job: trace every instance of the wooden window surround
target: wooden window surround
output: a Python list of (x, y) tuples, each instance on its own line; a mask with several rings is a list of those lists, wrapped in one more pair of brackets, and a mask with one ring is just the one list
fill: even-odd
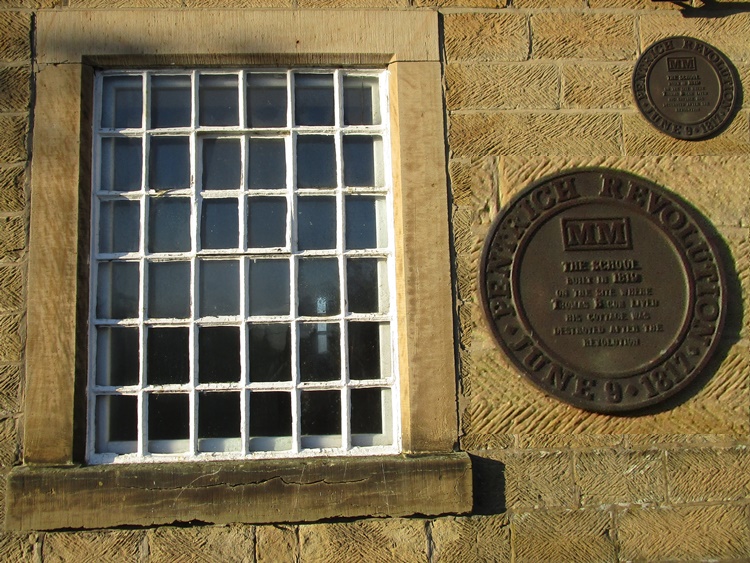
[[(213, 523), (307, 522), (333, 517), (431, 515), (469, 512), (472, 504), (471, 465), (467, 454), (453, 451), (458, 439), (444, 134), (437, 14), (429, 11), (356, 11), (146, 10), (130, 11), (42, 10), (37, 15), (36, 46), (37, 64), (34, 118), (23, 466), (14, 468), (8, 478), (6, 528), (12, 530), (108, 527), (194, 521)], [(396, 244), (397, 300), (403, 455), (359, 458), (324, 458), (84, 466), (83, 461), (87, 331), (92, 82), (94, 68), (153, 68), (173, 65), (217, 67), (227, 65), (385, 66), (389, 69)]]

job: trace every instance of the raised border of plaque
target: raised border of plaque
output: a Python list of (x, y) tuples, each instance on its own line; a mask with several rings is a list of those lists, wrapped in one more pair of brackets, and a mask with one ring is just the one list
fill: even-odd
[(490, 228), (481, 259), (479, 284), (484, 310), (498, 344), (529, 381), (551, 396), (586, 410), (605, 413), (631, 412), (659, 403), (685, 389), (707, 365), (719, 342), (726, 311), (726, 277), (710, 226), (694, 208), (674, 194), (652, 182), (626, 172), (601, 168), (569, 170), (533, 183), (504, 208)]
[(652, 125), (667, 135), (684, 140), (698, 140), (713, 136), (722, 130), (733, 117), (738, 96), (738, 82), (735, 70), (728, 59), (718, 49), (698, 39), (682, 36), (675, 36), (658, 41), (647, 48), (636, 62), (632, 78), (633, 93), (639, 110)]

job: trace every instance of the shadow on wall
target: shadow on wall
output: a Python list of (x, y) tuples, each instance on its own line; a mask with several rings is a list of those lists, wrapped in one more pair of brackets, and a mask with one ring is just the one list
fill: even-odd
[(498, 461), (470, 454), (472, 464), (473, 486), (473, 515), (487, 515), (500, 514), (506, 512), (504, 465)]

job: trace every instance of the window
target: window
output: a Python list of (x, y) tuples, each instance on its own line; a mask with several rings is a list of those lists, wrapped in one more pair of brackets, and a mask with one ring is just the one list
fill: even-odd
[(93, 210), (90, 327), (89, 431), (88, 458), (93, 463), (309, 455), (385, 454), (398, 452), (398, 392), (394, 288), (391, 177), (388, 155), (388, 73), (381, 70), (252, 69), (237, 70), (101, 71), (95, 79)]
[[(23, 466), (12, 469), (7, 479), (5, 527), (10, 530), (92, 528), (194, 521), (213, 523), (309, 522), (334, 517), (427, 515), (468, 512), (472, 504), (471, 464), (467, 454), (453, 451), (458, 438), (444, 137), (437, 13), (423, 10), (57, 10), (39, 11), (36, 17), (36, 66), (29, 247), (27, 332), (23, 435)], [(145, 215), (152, 201), (182, 197), (197, 201), (238, 198), (237, 247), (231, 257), (199, 255), (198, 208), (191, 210), (191, 264), (198, 265), (190, 288), (198, 288), (199, 308), (201, 261), (236, 261), (241, 276), (252, 251), (277, 247), (240, 247), (240, 201), (254, 200), (253, 190), (238, 189), (225, 197), (220, 190), (171, 191), (162, 198), (138, 190), (91, 194), (100, 163), (92, 161), (96, 81), (115, 68), (120, 75), (153, 76), (193, 75), (178, 68), (196, 68), (198, 94), (201, 74), (237, 75), (238, 84), (256, 69), (283, 67), (312, 70), (336, 68), (387, 70), (387, 89), (378, 93), (389, 110), (383, 115), (383, 186), (348, 186), (338, 180), (330, 195), (311, 186), (309, 196), (345, 198), (335, 212), (346, 216), (346, 197), (386, 198), (385, 215), (392, 214), (393, 226), (383, 247), (344, 250), (337, 263), (359, 257), (393, 263), (388, 289), (391, 337), (398, 341), (391, 374), (393, 415), (400, 425), (401, 454), (296, 456), (276, 459), (249, 459), (236, 452), (201, 452), (182, 463), (93, 463), (86, 458), (87, 377), (90, 355), (89, 325), (138, 326), (139, 337), (152, 326), (147, 301), (144, 316), (90, 320), (89, 295), (92, 250), (91, 219), (101, 198), (117, 225), (119, 208), (138, 200), (139, 225), (146, 227)], [(164, 329), (197, 328), (198, 375), (200, 371), (200, 327), (232, 327), (226, 316), (180, 318), (170, 315), (158, 319)], [(102, 262), (147, 261), (146, 269), (138, 268), (138, 292), (147, 291), (149, 255), (146, 232), (138, 235), (138, 251), (114, 249)], [(292, 319), (290, 307), (289, 324), (350, 323), (381, 314), (352, 311), (324, 318), (313, 315)], [(200, 132), (200, 122), (189, 135), (221, 141), (246, 143), (257, 136), (251, 127), (227, 133), (223, 124), (212, 134)], [(142, 388), (138, 385), (103, 385), (97, 395), (146, 395), (156, 389)], [(234, 392), (226, 381), (197, 384), (222, 387), (214, 392), (252, 395), (252, 381), (241, 374)], [(387, 388), (383, 380), (353, 378), (350, 368), (347, 393), (358, 387)], [(291, 264), (304, 258), (290, 242), (274, 259)], [(129, 138), (137, 129), (115, 127), (100, 138)], [(184, 251), (155, 251), (160, 262), (179, 261)], [(180, 136), (178, 130), (142, 130), (146, 137)], [(262, 318), (238, 316), (236, 327), (251, 325)], [(289, 186), (277, 190), (293, 205), (295, 201)], [(142, 424), (138, 439), (145, 451), (148, 431)], [(247, 457), (276, 457), (287, 455), (270, 450)], [(130, 442), (106, 433), (103, 441)], [(141, 163), (153, 146), (144, 147), (141, 139)], [(346, 124), (329, 134), (346, 136)], [(199, 432), (200, 419), (191, 418), (193, 432)], [(275, 197), (275, 188), (266, 188), (263, 197)], [(239, 458), (205, 461), (213, 455)], [(309, 249), (310, 256), (331, 249)], [(206, 148), (199, 141), (195, 155)], [(341, 347), (347, 331), (339, 332)]]

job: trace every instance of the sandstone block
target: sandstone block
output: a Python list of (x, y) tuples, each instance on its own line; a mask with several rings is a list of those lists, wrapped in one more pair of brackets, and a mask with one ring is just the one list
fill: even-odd
[(26, 246), (26, 222), (24, 217), (16, 216), (0, 217), (0, 260), (17, 260), (22, 254)]
[(237, 525), (220, 527), (198, 526), (186, 528), (172, 528), (168, 527), (156, 528), (148, 532), (148, 540), (150, 556), (149, 563), (172, 563), (176, 561), (184, 561), (192, 563), (206, 563), (220, 561), (243, 563), (250, 563), (254, 562), (255, 544), (255, 534), (252, 526)]
[(16, 266), (8, 266), (0, 265), (0, 313), (15, 312), (21, 308), (23, 304), (23, 268)]
[(666, 495), (666, 482), (664, 476), (663, 454), (659, 451), (642, 451), (638, 452), (609, 450), (596, 450), (588, 452), (575, 453), (575, 481), (580, 493), (582, 506), (595, 506), (612, 504), (631, 503), (642, 504), (663, 502)]
[(0, 467), (6, 468), (10, 468), (18, 462), (19, 453), (18, 434), (18, 421), (14, 418), (5, 418), (0, 420)]
[(408, 0), (297, 0), (297, 3), (300, 8), (350, 8), (354, 7), (375, 8), (401, 8), (408, 7)]
[(513, 0), (513, 8), (524, 9), (573, 8), (580, 8), (582, 9), (586, 7), (586, 2), (582, 0)]
[(450, 563), (454, 562), (487, 561), (511, 561), (510, 526), (506, 515), (476, 516), (465, 518), (443, 518), (436, 520), (431, 524), (432, 539), (434, 546), (431, 560), (436, 563), (441, 562)]
[(617, 561), (611, 513), (607, 511), (593, 510), (552, 510), (515, 514), (511, 518), (511, 524), (513, 547), (516, 556), (514, 560), (519, 563), (545, 562), (546, 563), (578, 561)]
[(186, 0), (185, 6), (189, 8), (260, 8), (285, 7), (290, 8), (294, 5), (293, 0)]
[(107, 563), (118, 563), (124, 561), (138, 561), (140, 557), (141, 545), (146, 533), (141, 531), (98, 531), (100, 532), (50, 533), (45, 535), (43, 547), (44, 562), (55, 563), (63, 563), (80, 560)]
[(628, 63), (601, 63), (603, 64), (579, 65), (564, 64), (562, 68), (562, 107), (573, 109), (621, 109), (634, 106), (630, 83), (632, 74), (632, 65)]
[(414, 6), (419, 7), (458, 7), (481, 8), (503, 8), (508, 7), (509, 0), (414, 0)]
[(510, 64), (451, 64), (446, 67), (446, 92), (448, 109), (554, 109), (558, 107), (559, 94), (558, 85), (559, 79), (557, 66), (547, 64)]
[(555, 155), (604, 156), (619, 155), (621, 151), (619, 143), (619, 117), (614, 114), (563, 114), (548, 112), (488, 113), (455, 114), (450, 117), (449, 137), (454, 156), (459, 157), (498, 155)]
[(183, 7), (182, 0), (68, 0), (70, 8), (133, 8), (137, 7), (146, 8), (179, 8)]
[(28, 109), (30, 96), (31, 71), (29, 67), (8, 67), (4, 68), (0, 68), (0, 112), (20, 112)]
[(4, 7), (13, 8), (52, 8), (60, 6), (62, 4), (62, 0), (5, 0)]
[(624, 438), (618, 435), (598, 434), (524, 434), (518, 436), (518, 449), (536, 449), (549, 450), (568, 449), (597, 448), (611, 448), (619, 446), (623, 444)]
[(666, 464), (669, 483), (669, 496), (671, 501), (675, 503), (708, 502), (719, 501), (727, 502), (750, 499), (750, 452), (747, 447), (740, 446), (732, 448), (705, 448), (668, 451)]
[(29, 13), (9, 12), (0, 12), (0, 28), (3, 32), (0, 36), (0, 62), (19, 62), (24, 61), (31, 63), (31, 51), (30, 36), (31, 16)]
[(28, 128), (28, 120), (24, 117), (16, 117), (0, 116), (0, 163), (13, 163), (22, 161), (26, 159), (26, 144)]
[(532, 40), (532, 59), (583, 59), (599, 61), (634, 60), (637, 50), (636, 45), (635, 16), (630, 15), (601, 13), (587, 14), (576, 12), (535, 13), (531, 18)]
[(616, 518), (621, 560), (653, 561), (658, 560), (683, 561), (710, 560), (745, 561), (750, 557), (750, 519), (747, 506), (725, 506), (642, 508), (630, 508)]
[(652, 0), (589, 0), (588, 5), (593, 9), (610, 8), (646, 10), (676, 10), (681, 9), (679, 5), (668, 2), (663, 2), (657, 3)]
[(26, 203), (25, 192), (25, 186), (26, 176), (24, 166), (14, 166), (10, 167), (0, 167), (0, 212), (15, 212), (22, 211)]
[(529, 47), (529, 35), (526, 15), (521, 14), (493, 13), (468, 13), (464, 14), (446, 14), (444, 21), (445, 48), (448, 61), (521, 61), (528, 59)]
[(427, 559), (426, 550), (427, 545), (425, 521), (413, 519), (383, 519), (381, 520), (362, 520), (334, 525), (325, 524), (305, 525), (299, 527), (300, 548), (300, 563), (310, 563), (322, 561), (329, 563), (349, 563), (353, 561), (383, 561), (409, 563), (423, 562)]
[(569, 508), (578, 505), (573, 481), (572, 456), (569, 452), (524, 452), (516, 454), (510, 454), (502, 459), (506, 465), (506, 501), (509, 509), (516, 511), (544, 508), (561, 507)]
[(35, 555), (34, 548), (38, 538), (36, 534), (15, 534), (2, 532), (0, 535), (0, 559), (10, 562), (19, 563), (35, 563), (39, 560)]
[(14, 315), (6, 315), (0, 316), (0, 362), (20, 362), (23, 345), (23, 321), (24, 319), (22, 315), (16, 314)]
[(4, 365), (0, 367), (0, 416), (9, 416), (17, 413), (19, 408), (21, 380), (21, 370), (19, 366), (15, 365)]
[(299, 552), (296, 529), (291, 526), (258, 526), (256, 529), (256, 563), (276, 563), (295, 562), (299, 560)]

